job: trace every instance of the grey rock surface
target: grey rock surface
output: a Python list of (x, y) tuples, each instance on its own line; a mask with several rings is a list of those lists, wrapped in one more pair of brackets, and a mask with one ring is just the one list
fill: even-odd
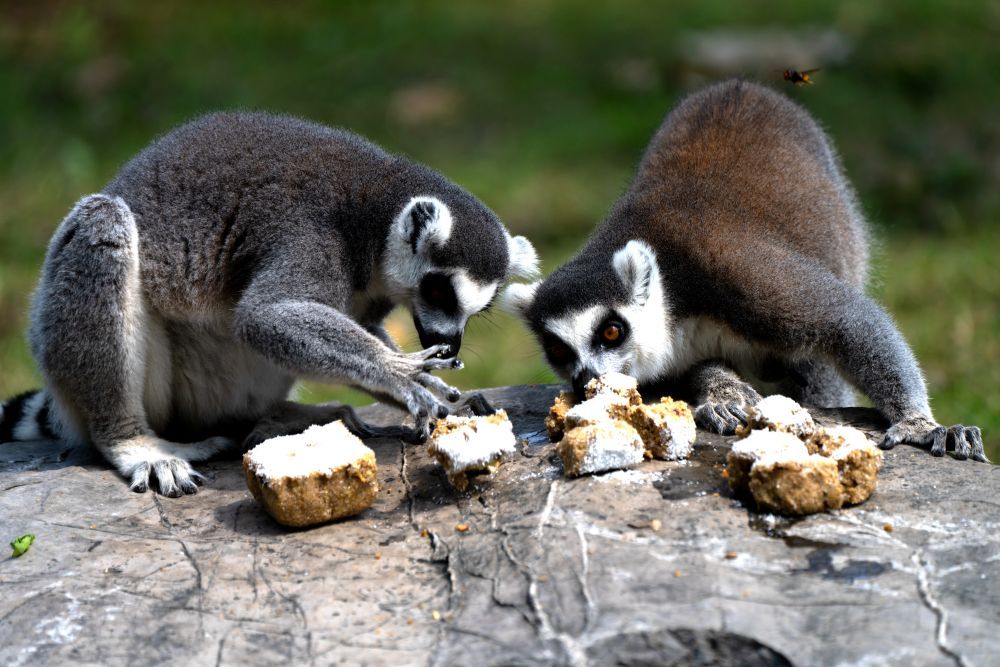
[[(213, 479), (197, 495), (174, 499), (135, 493), (94, 455), (47, 443), (0, 446), (0, 538), (35, 533), (36, 544), (21, 558), (0, 557), (0, 664), (120, 664), (659, 665), (988, 665), (1000, 662), (1000, 467), (935, 457), (906, 445), (887, 453), (877, 493), (862, 506), (793, 521), (751, 512), (731, 496), (720, 473), (730, 439), (700, 432), (694, 454), (688, 462), (648, 461), (636, 469), (568, 481), (544, 436), (542, 420), (556, 387), (507, 387), (485, 392), (496, 405), (506, 408), (523, 439), (522, 454), (491, 478), (478, 478), (467, 494), (455, 494), (423, 447), (387, 440), (370, 442), (378, 457), (382, 491), (374, 506), (357, 517), (307, 530), (290, 531), (275, 524), (249, 496), (239, 461), (225, 460), (198, 467)], [(875, 435), (882, 426), (871, 410), (814, 411), (823, 419), (855, 423)], [(389, 424), (401, 414), (379, 405), (362, 411), (367, 418)]]

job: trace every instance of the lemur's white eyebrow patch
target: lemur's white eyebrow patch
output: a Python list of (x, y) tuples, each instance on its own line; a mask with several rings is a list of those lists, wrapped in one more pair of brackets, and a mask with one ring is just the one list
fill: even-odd
[(478, 312), (490, 304), (498, 288), (498, 283), (494, 282), (488, 283), (480, 283), (470, 278), (464, 270), (458, 270), (452, 274), (452, 285), (455, 292), (459, 307), (465, 315), (470, 316)]
[(590, 342), (599, 319), (603, 316), (607, 309), (602, 306), (593, 306), (585, 310), (568, 313), (559, 317), (546, 320), (544, 327), (546, 331), (557, 337), (576, 352), (578, 356), (585, 355), (590, 346)]

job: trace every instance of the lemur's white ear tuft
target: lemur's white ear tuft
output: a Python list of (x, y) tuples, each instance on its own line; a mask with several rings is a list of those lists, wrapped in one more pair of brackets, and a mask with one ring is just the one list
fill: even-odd
[(508, 236), (508, 250), (509, 258), (508, 277), (513, 277), (529, 279), (536, 279), (539, 275), (539, 262), (537, 254), (531, 242), (525, 236), (518, 236), (512, 237)]
[(437, 198), (429, 196), (416, 196), (409, 201), (395, 221), (395, 231), (412, 250), (413, 254), (425, 254), (432, 245), (439, 247), (447, 243), (451, 233), (453, 221), (450, 211), (446, 205)]
[(541, 281), (537, 281), (529, 284), (523, 283), (512, 283), (506, 287), (501, 296), (500, 305), (503, 310), (511, 314), (524, 319), (526, 311), (531, 305)]
[(655, 282), (659, 280), (659, 271), (655, 253), (649, 245), (642, 241), (632, 240), (627, 243), (624, 248), (616, 252), (613, 258), (613, 266), (615, 271), (624, 284), (630, 295), (630, 303), (641, 306), (647, 302)]

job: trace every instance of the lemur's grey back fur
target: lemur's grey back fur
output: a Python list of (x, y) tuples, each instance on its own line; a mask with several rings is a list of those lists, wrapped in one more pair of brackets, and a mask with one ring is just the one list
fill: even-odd
[[(979, 429), (956, 427), (947, 432), (933, 421), (922, 375), (914, 357), (889, 316), (863, 292), (868, 270), (868, 234), (854, 192), (829, 141), (807, 112), (784, 96), (764, 87), (739, 80), (708, 87), (685, 98), (667, 117), (643, 155), (633, 182), (578, 254), (535, 287), (513, 286), (507, 294), (511, 308), (520, 313), (545, 345), (573, 347), (572, 364), (554, 367), (578, 386), (593, 373), (617, 369), (634, 373), (643, 383), (685, 385), (699, 405), (696, 415), (703, 426), (729, 433), (745, 418), (744, 408), (760, 395), (732, 371), (750, 376), (761, 389), (777, 389), (823, 406), (843, 402), (850, 394), (842, 375), (868, 395), (893, 423), (883, 445), (904, 441), (933, 443), (932, 452), (943, 455), (948, 438), (960, 457), (983, 458)], [(579, 328), (626, 320), (629, 309), (634, 314), (631, 340), (616, 338), (613, 349), (598, 340), (600, 330), (580, 332)]]
[[(24, 440), (47, 435), (93, 444), (141, 491), (152, 478), (166, 495), (194, 492), (198, 478), (188, 462), (201, 460), (233, 444), (220, 433), (249, 428), (270, 410), (302, 418), (342, 419), (362, 437), (399, 433), (362, 424), (350, 409), (296, 411), (283, 401), (296, 378), (348, 383), (406, 408), (417, 422), (411, 438), (426, 437), (429, 419), (449, 412), (435, 393), (455, 402), (460, 394), (428, 371), (461, 366), (456, 356), (467, 318), (489, 305), (500, 282), (511, 276), (530, 276), (538, 262), (528, 240), (510, 236), (492, 210), (437, 172), (386, 151), (353, 134), (293, 118), (256, 113), (223, 113), (206, 116), (165, 135), (127, 163), (102, 193), (83, 198), (54, 233), (33, 303), (29, 341), (46, 383), (46, 390), (7, 403), (0, 418), (0, 433)], [(425, 351), (402, 354), (382, 327), (383, 318), (399, 303), (411, 308)]]

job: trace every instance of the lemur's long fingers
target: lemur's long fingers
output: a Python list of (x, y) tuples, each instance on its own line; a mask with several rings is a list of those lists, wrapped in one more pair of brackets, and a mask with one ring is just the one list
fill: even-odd
[(948, 429), (942, 426), (935, 427), (928, 436), (928, 441), (932, 442), (930, 451), (931, 455), (939, 457), (945, 455), (948, 436)]
[(431, 358), (423, 360), (421, 364), (421, 370), (425, 372), (433, 370), (440, 370), (445, 369), (454, 370), (458, 370), (464, 367), (464, 365), (458, 357), (446, 359), (438, 358)]
[(461, 398), (461, 392), (456, 388), (448, 384), (439, 378), (428, 373), (424, 372), (417, 375), (415, 379), (419, 384), (432, 390), (445, 397), (451, 402), (455, 402)]
[(955, 458), (962, 460), (966, 460), (970, 452), (970, 445), (966, 437), (966, 428), (961, 425), (953, 425), (948, 430), (948, 439), (953, 445)]
[(989, 459), (985, 456), (982, 434), (980, 428), (973, 426), (966, 429), (966, 435), (970, 442), (971, 446), (971, 458), (976, 461), (989, 463)]
[(431, 359), (437, 357), (442, 353), (450, 350), (450, 345), (446, 344), (438, 344), (414, 353), (408, 354), (408, 357), (421, 361)]

